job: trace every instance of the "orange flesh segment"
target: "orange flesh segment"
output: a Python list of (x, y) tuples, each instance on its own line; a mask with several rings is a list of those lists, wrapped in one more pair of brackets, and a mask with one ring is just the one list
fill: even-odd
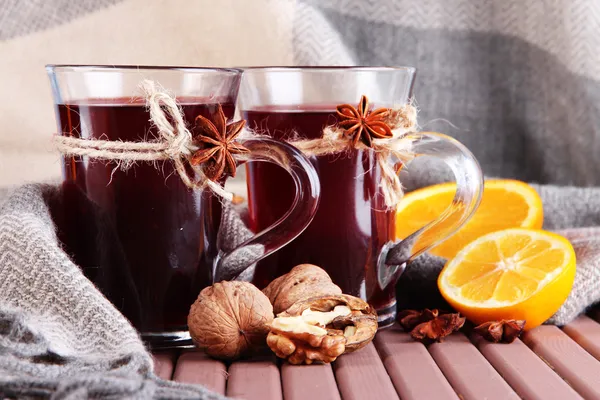
[(544, 281), (548, 275), (565, 264), (565, 249), (553, 247), (553, 243), (547, 240), (537, 239), (526, 233), (512, 233), (481, 241), (464, 253), (460, 261), (453, 269), (445, 282), (458, 289), (461, 297), (472, 302), (480, 302), (490, 300), (501, 302), (518, 302), (524, 300), (538, 290), (540, 283)]

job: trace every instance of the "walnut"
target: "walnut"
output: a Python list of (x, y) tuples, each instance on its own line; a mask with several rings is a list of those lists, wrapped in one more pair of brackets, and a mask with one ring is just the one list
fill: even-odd
[(277, 278), (270, 283), (263, 291), (273, 305), (275, 314), (281, 313), (286, 310), (299, 300), (320, 296), (342, 294), (341, 289), (333, 283), (330, 277), (324, 270), (317, 266), (310, 264), (302, 264), (295, 267), (288, 273)]
[(375, 311), (365, 302), (358, 298), (347, 295), (333, 295), (316, 297), (297, 302), (284, 312), (279, 314), (271, 323), (267, 343), (278, 357), (287, 359), (290, 363), (297, 364), (305, 363), (310, 364), (315, 361), (328, 362), (334, 361), (339, 355), (357, 350), (368, 344), (373, 338), (377, 330), (377, 317)]
[(526, 323), (526, 320), (502, 320), (498, 321), (492, 321), (484, 323), (473, 329), (487, 340), (494, 342), (511, 343), (522, 334)]
[(300, 332), (290, 331), (280, 332), (275, 328), (267, 335), (267, 344), (274, 352), (278, 357), (286, 359), (292, 364), (311, 364), (316, 361), (328, 363), (333, 361), (340, 355), (344, 353), (346, 340), (343, 335), (337, 334), (330, 334), (324, 329), (325, 332)]
[(328, 323), (323, 323), (318, 320), (319, 325), (328, 328), (330, 331), (334, 329), (341, 330), (346, 338), (346, 353), (357, 350), (367, 345), (374, 337), (378, 327), (377, 320), (377, 315), (375, 311), (369, 304), (357, 297), (342, 294), (342, 295), (321, 296), (297, 302), (292, 307), (277, 316), (289, 316), (306, 314), (311, 315), (330, 312), (338, 307), (345, 306), (350, 309), (350, 313), (337, 316)]
[(274, 318), (273, 309), (269, 299), (255, 286), (246, 282), (233, 282), (223, 281), (201, 291), (196, 301), (191, 307), (188, 317), (188, 323), (190, 334), (196, 346), (202, 349), (208, 354), (216, 358), (227, 359), (235, 359), (248, 354), (258, 347), (264, 346), (265, 338), (269, 330), (268, 325)]

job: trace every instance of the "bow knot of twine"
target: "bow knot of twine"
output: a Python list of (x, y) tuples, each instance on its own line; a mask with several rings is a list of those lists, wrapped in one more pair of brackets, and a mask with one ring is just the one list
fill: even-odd
[(118, 162), (120, 167), (126, 169), (139, 160), (151, 162), (162, 160), (171, 160), (174, 164), (175, 169), (185, 185), (193, 189), (201, 189), (208, 188), (221, 197), (228, 200), (233, 200), (233, 194), (227, 191), (219, 184), (207, 178), (200, 166), (194, 168), (189, 161), (194, 152), (200, 148), (194, 144), (192, 135), (185, 123), (182, 111), (172, 96), (154, 82), (150, 80), (143, 80), (140, 86), (144, 94), (150, 115), (150, 120), (156, 128), (160, 136), (156, 141), (128, 142), (78, 138), (67, 136), (54, 136), (54, 142), (58, 150), (65, 155), (78, 156), (87, 156), (91, 158)]
[[(149, 109), (151, 120), (158, 129), (163, 139), (166, 146), (164, 150), (165, 154), (171, 159), (176, 159), (187, 156), (190, 156), (199, 148), (192, 143), (192, 134), (188, 129), (183, 118), (183, 114), (174, 99), (167, 92), (157, 89), (155, 82), (148, 80), (143, 80), (140, 86), (145, 96), (147, 105)], [(170, 122), (167, 116), (173, 118), (174, 124)], [(165, 111), (161, 108), (164, 107)]]

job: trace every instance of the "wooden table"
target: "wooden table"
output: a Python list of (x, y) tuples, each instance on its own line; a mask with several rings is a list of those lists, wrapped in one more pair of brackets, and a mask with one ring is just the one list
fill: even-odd
[(581, 316), (562, 329), (554, 326), (540, 326), (511, 344), (495, 344), (484, 341), (476, 335), (468, 337), (461, 333), (452, 335), (443, 342), (427, 346), (415, 341), (395, 327), (379, 332), (374, 342), (359, 352), (343, 356), (330, 365), (293, 366), (272, 357), (232, 363), (229, 367), (194, 350), (155, 353), (155, 372), (162, 378), (182, 382), (202, 384), (219, 393), (241, 399), (269, 400), (274, 399), (298, 400), (411, 399), (545, 399), (600, 399), (600, 311), (595, 311), (586, 316)]

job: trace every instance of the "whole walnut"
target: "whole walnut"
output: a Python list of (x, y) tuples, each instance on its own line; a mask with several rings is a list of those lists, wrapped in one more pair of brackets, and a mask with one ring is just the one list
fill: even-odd
[(269, 331), (268, 324), (274, 319), (273, 308), (269, 300), (260, 290), (250, 283), (234, 281), (234, 282), (223, 281), (201, 291), (197, 299), (191, 307), (188, 317), (189, 332), (195, 344), (209, 355), (217, 358), (231, 360), (248, 354), (257, 348), (265, 345), (265, 339)]
[(270, 283), (263, 291), (273, 305), (275, 314), (281, 313), (297, 302), (309, 298), (328, 295), (337, 295), (342, 294), (341, 289), (333, 283), (329, 275), (321, 268), (315, 265), (309, 264), (301, 264), (296, 266), (288, 273), (277, 278)]

